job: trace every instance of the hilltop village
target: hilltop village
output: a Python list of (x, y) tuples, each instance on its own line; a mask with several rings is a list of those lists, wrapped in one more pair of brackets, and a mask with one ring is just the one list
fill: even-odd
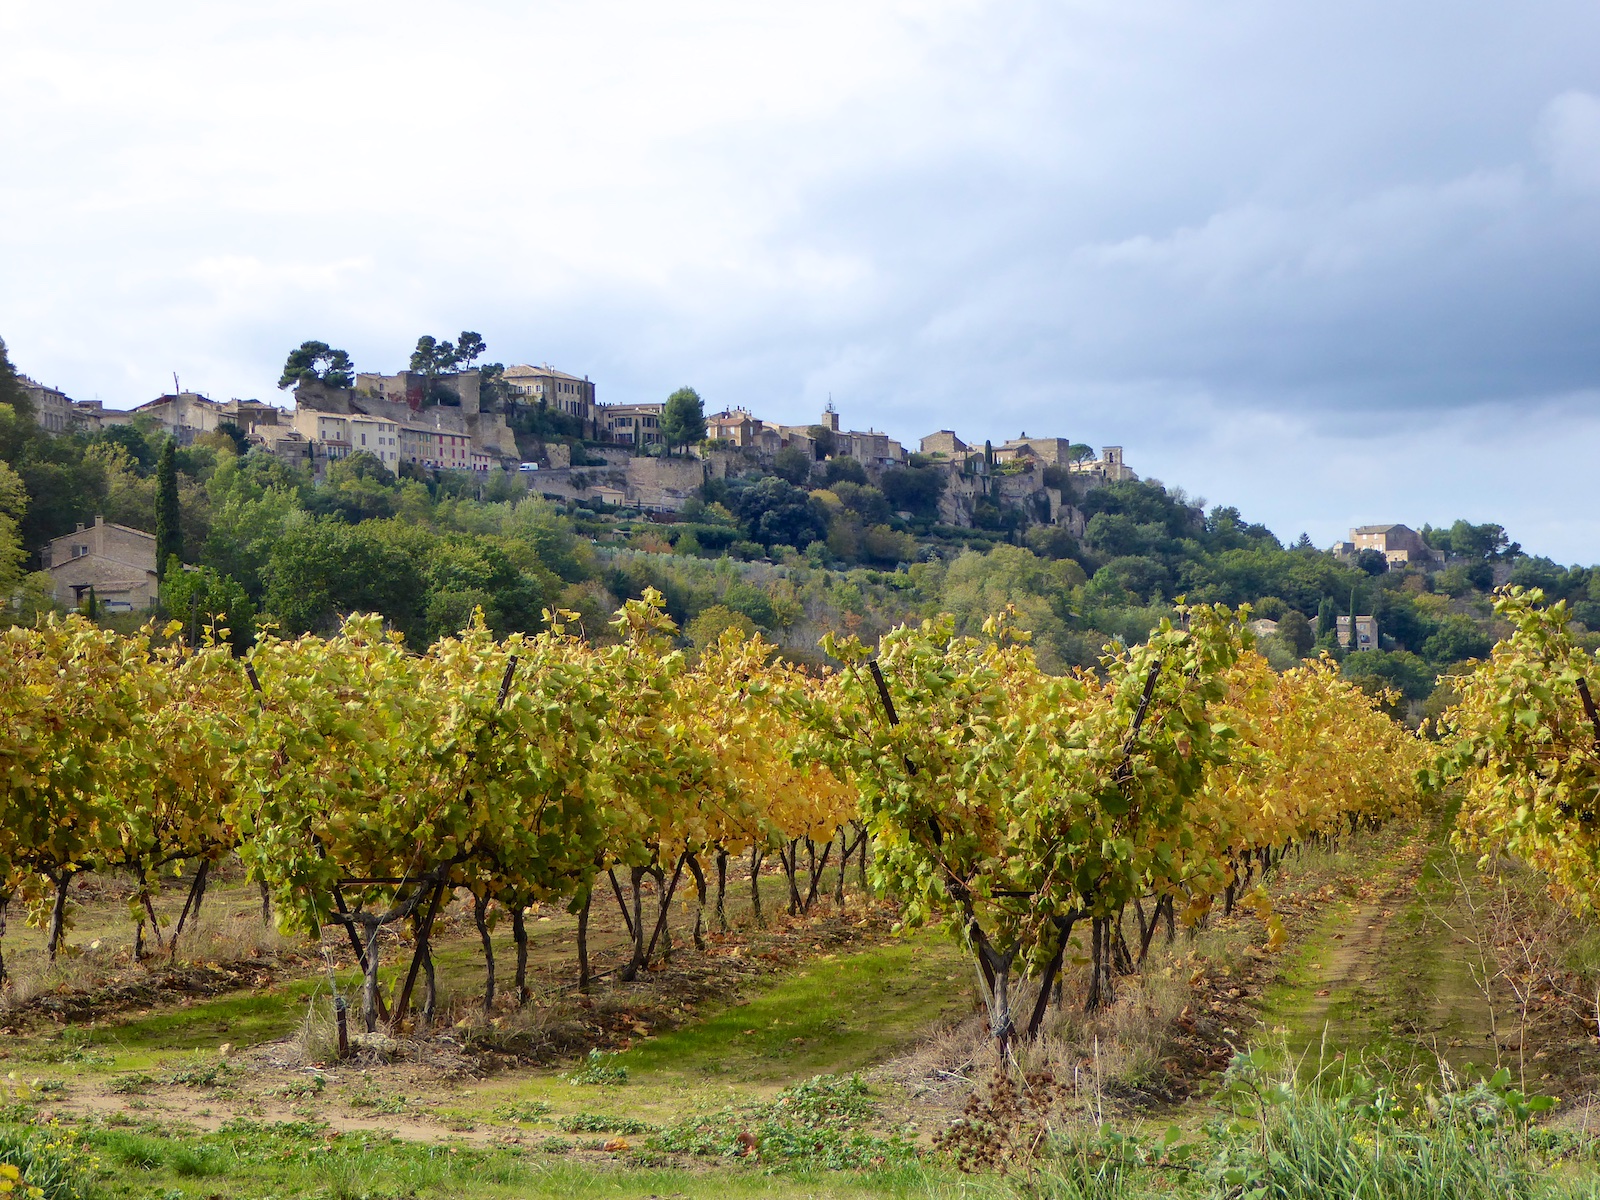
[(1020, 436), (998, 445), (970, 445), (950, 430), (934, 431), (912, 452), (886, 433), (845, 429), (831, 403), (814, 424), (794, 425), (770, 422), (741, 407), (705, 415), (705, 437), (670, 454), (661, 426), (666, 403), (600, 403), (593, 381), (547, 366), (521, 365), (484, 371), (357, 373), (347, 388), (308, 378), (294, 388), (292, 409), (252, 400), (217, 401), (190, 391), (167, 394), (126, 411), (73, 400), (60, 391), (23, 378), (40, 426), (50, 431), (77, 429), (91, 433), (119, 425), (159, 426), (184, 447), (226, 425), (239, 430), (248, 444), (323, 479), (330, 464), (365, 453), (398, 475), (449, 471), (518, 473), (531, 490), (555, 499), (595, 502), (657, 514), (679, 513), (707, 481), (772, 468), (786, 449), (822, 461), (853, 461), (873, 485), (897, 470), (916, 469), (937, 472), (937, 519), (957, 529), (982, 524), (983, 506), (1019, 509), (1028, 524), (1059, 525), (1080, 536), (1085, 522), (1071, 498), (1106, 483), (1137, 479), (1118, 446), (1107, 446), (1097, 458), (1089, 447), (1058, 436)]

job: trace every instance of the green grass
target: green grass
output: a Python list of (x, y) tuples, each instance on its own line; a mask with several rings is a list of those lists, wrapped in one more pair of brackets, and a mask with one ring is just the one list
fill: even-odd
[(924, 1036), (936, 1021), (965, 1014), (972, 1004), (971, 971), (960, 951), (938, 934), (928, 931), (854, 952), (814, 959), (798, 970), (761, 977), (745, 990), (745, 1003), (732, 1005), (676, 1030), (647, 1038), (622, 1053), (599, 1054), (564, 1069), (483, 1082), (450, 1097), (439, 1113), (493, 1125), (510, 1123), (506, 1114), (530, 1104), (552, 1121), (579, 1112), (625, 1117), (665, 1126), (697, 1113), (769, 1097), (779, 1089), (819, 1075), (848, 1075), (900, 1052)]
[[(729, 1200), (759, 1197), (853, 1200), (870, 1197), (983, 1200), (1008, 1194), (999, 1186), (913, 1165), (885, 1171), (766, 1173), (755, 1167), (729, 1167), (713, 1173), (637, 1165), (628, 1152), (556, 1157), (531, 1148), (477, 1148), (459, 1144), (421, 1145), (366, 1135), (337, 1136), (315, 1123), (263, 1124), (236, 1122), (213, 1134), (195, 1135), (153, 1124), (132, 1128), (88, 1127), (82, 1141), (100, 1157), (100, 1194), (137, 1200), (181, 1196), (191, 1198), (329, 1197), (333, 1200), (472, 1197), (499, 1198), (595, 1198), (674, 1196)], [(5, 1137), (21, 1132), (0, 1129), (0, 1145)]]
[(120, 1075), (158, 1070), (176, 1058), (214, 1052), (225, 1042), (241, 1048), (289, 1036), (299, 1028), (306, 1010), (304, 998), (327, 988), (325, 981), (309, 979), (283, 985), (258, 993), (237, 994), (156, 1011), (149, 1015), (89, 1028), (68, 1028), (58, 1036), (18, 1041), (13, 1053), (24, 1061), (58, 1064), (79, 1073), (113, 1072)]
[(640, 1043), (614, 1059), (638, 1082), (704, 1078), (764, 1084), (782, 1083), (822, 1074), (845, 1074), (895, 1054), (922, 1036), (938, 1020), (962, 1015), (971, 1005), (970, 969), (958, 949), (935, 933), (923, 933), (859, 952), (813, 960), (800, 969), (774, 978), (770, 986), (752, 992), (747, 1004), (726, 1009), (692, 1025)]

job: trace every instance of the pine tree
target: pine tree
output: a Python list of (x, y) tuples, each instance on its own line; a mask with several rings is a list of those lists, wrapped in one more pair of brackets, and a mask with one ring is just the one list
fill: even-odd
[(175, 442), (169, 439), (163, 447), (158, 467), (156, 502), (156, 556), (158, 581), (165, 577), (169, 558), (175, 557), (181, 562), (183, 551), (180, 521), (175, 453)]

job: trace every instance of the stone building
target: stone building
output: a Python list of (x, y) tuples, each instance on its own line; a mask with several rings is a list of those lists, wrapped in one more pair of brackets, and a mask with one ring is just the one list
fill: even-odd
[(232, 424), (247, 436), (258, 436), (262, 429), (279, 425), (283, 409), (255, 400), (230, 399), (224, 402), (214, 401), (201, 394), (190, 392), (165, 394), (124, 414), (126, 420), (145, 418), (153, 420), (181, 445), (190, 446), (198, 436), (215, 431), (224, 424)]
[(964, 459), (971, 452), (971, 448), (951, 430), (939, 430), (920, 439), (919, 448), (920, 452), (926, 455), (954, 460)]
[(707, 440), (729, 442), (736, 448), (744, 449), (756, 447), (763, 422), (747, 410), (736, 407), (706, 417)]
[(599, 405), (597, 419), (601, 436), (622, 445), (641, 447), (662, 444), (664, 438), (659, 430), (665, 403)]
[(407, 447), (402, 445), (404, 427), (393, 419), (356, 412), (347, 415), (297, 408), (289, 417), (285, 424), (307, 442), (322, 443), (322, 459), (333, 461), (361, 452), (369, 453), (391, 470), (398, 470), (400, 462), (407, 460)]
[(1337, 619), (1337, 635), (1340, 646), (1355, 651), (1376, 650), (1380, 648), (1378, 623), (1375, 617), (1370, 615), (1357, 615), (1354, 619), (1356, 642), (1352, 646), (1351, 637), (1352, 618), (1348, 615), (1339, 615)]
[(73, 422), (86, 432), (92, 433), (115, 426), (129, 424), (135, 415), (130, 411), (104, 408), (103, 402), (97, 401), (81, 401), (73, 403)]
[(181, 445), (190, 445), (198, 435), (215, 431), (219, 425), (232, 420), (223, 405), (197, 393), (180, 392), (161, 396), (156, 399), (137, 406), (132, 412), (132, 417), (144, 417), (153, 419)]
[[(907, 461), (903, 445), (888, 435), (874, 430), (862, 431), (844, 430), (840, 428), (839, 415), (830, 402), (817, 425), (833, 433), (835, 457), (851, 457), (868, 469), (900, 465)], [(813, 445), (811, 431), (815, 426), (785, 426), (777, 426), (784, 445), (797, 445), (809, 450)]]
[(353, 394), (361, 399), (380, 402), (417, 412), (433, 404), (445, 404), (471, 414), (479, 413), (481, 396), (481, 373), (476, 370), (429, 375), (420, 372), (404, 371), (389, 375), (374, 373), (357, 373)]
[(1342, 559), (1356, 556), (1364, 550), (1373, 550), (1383, 554), (1390, 567), (1420, 566), (1427, 570), (1442, 564), (1444, 556), (1426, 544), (1417, 532), (1402, 524), (1383, 524), (1357, 527), (1350, 530), (1350, 541), (1334, 545), (1335, 556)]
[(74, 404), (66, 394), (58, 389), (40, 384), (26, 376), (19, 376), (18, 381), (24, 394), (32, 404), (35, 421), (41, 429), (53, 434), (65, 432), (74, 426)]
[(533, 366), (524, 364), (506, 368), (502, 376), (516, 402), (527, 404), (545, 403), (556, 411), (579, 418), (592, 425), (597, 419), (596, 386), (589, 380), (556, 369), (549, 365)]
[(53, 435), (76, 429), (91, 433), (113, 426), (128, 423), (134, 414), (123, 410), (106, 409), (100, 401), (79, 402), (71, 399), (59, 389), (41, 384), (25, 376), (19, 376), (18, 381), (22, 390), (32, 403), (35, 421), (40, 428)]
[(69, 607), (80, 607), (86, 600), (91, 586), (97, 602), (110, 612), (138, 612), (153, 606), (158, 597), (156, 574), (156, 538), (151, 534), (117, 524), (107, 524), (100, 515), (90, 527), (79, 524), (75, 532), (52, 539), (44, 553), (44, 567), (53, 578), (55, 601)]
[(1070, 439), (1051, 437), (1028, 438), (1025, 434), (1018, 438), (1009, 440), (994, 450), (994, 457), (997, 464), (1028, 457), (1044, 465), (1065, 465), (1071, 462)]

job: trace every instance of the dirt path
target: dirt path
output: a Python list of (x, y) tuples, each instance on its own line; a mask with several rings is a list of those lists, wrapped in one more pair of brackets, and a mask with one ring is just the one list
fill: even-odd
[(1345, 998), (1358, 984), (1370, 981), (1383, 940), (1383, 933), (1393, 912), (1376, 903), (1348, 905), (1348, 920), (1338, 916), (1329, 919), (1343, 927), (1341, 931), (1326, 934), (1332, 949), (1318, 953), (1318, 961), (1309, 964), (1310, 968), (1318, 972), (1322, 986), (1316, 989), (1297, 1016), (1298, 1023), (1305, 1032), (1318, 1035), (1330, 1024), (1330, 1011), (1335, 1003), (1335, 993)]
[(1444, 827), (1420, 830), (1369, 870), (1351, 897), (1320, 912), (1297, 954), (1282, 969), (1264, 1021), (1291, 1053), (1311, 1064), (1340, 1055), (1374, 1059), (1396, 1070), (1436, 1068), (1441, 1059), (1468, 1078), (1499, 1066), (1505, 1048), (1493, 1039), (1494, 1016), (1468, 965), (1474, 949), (1459, 933), (1458, 890), (1439, 865), (1449, 860)]

